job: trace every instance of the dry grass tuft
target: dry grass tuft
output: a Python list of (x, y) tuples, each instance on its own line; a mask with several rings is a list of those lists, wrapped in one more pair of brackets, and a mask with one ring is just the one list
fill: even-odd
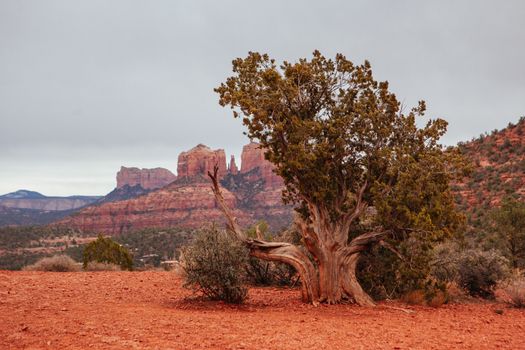
[(425, 292), (422, 290), (415, 290), (407, 293), (401, 297), (401, 301), (402, 301), (407, 304), (412, 305), (425, 305), (426, 303)]
[(447, 298), (449, 302), (456, 302), (460, 303), (465, 301), (471, 299), (468, 295), (465, 290), (458, 286), (459, 285), (455, 282), (448, 282), (446, 288), (447, 294)]
[(80, 267), (78, 263), (73, 260), (73, 259), (66, 255), (55, 255), (55, 256), (43, 258), (39, 260), (35, 263), (31, 265), (24, 267), (24, 270), (29, 271), (68, 272), (75, 272), (80, 271)]
[(508, 298), (508, 302), (513, 306), (517, 308), (525, 308), (525, 278), (520, 278), (512, 281), (503, 289)]
[(448, 302), (449, 300), (448, 294), (442, 291), (437, 291), (435, 296), (434, 296), (429, 300), (427, 301), (427, 305), (431, 307), (437, 308)]

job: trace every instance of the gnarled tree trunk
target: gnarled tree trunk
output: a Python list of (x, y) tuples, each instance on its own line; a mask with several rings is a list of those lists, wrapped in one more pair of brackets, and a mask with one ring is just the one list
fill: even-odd
[[(328, 215), (318, 208), (312, 205), (309, 209), (312, 214), (311, 222), (306, 223), (303, 219), (298, 222), (306, 248), (313, 258), (313, 263), (308, 254), (300, 248), (289, 243), (281, 242), (266, 242), (261, 239), (252, 239), (246, 236), (237, 223), (232, 211), (226, 204), (223, 197), (219, 186), (216, 169), (214, 174), (208, 173), (213, 183), (213, 190), (220, 209), (227, 218), (229, 231), (245, 244), (250, 249), (250, 255), (264, 260), (285, 263), (293, 266), (301, 278), (302, 286), (302, 299), (315, 305), (319, 303), (335, 304), (345, 302), (353, 302), (363, 306), (375, 306), (372, 298), (363, 290), (356, 277), (356, 268), (360, 253), (374, 243), (378, 243), (386, 235), (387, 231), (370, 232), (359, 236), (348, 242), (348, 233), (351, 223), (365, 208), (359, 197), (355, 210), (339, 225), (335, 225), (328, 220)], [(363, 195), (364, 187), (359, 194)]]

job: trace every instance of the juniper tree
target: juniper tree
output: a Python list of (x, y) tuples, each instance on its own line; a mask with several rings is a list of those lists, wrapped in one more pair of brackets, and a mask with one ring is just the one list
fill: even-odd
[(329, 60), (316, 50), (311, 59), (303, 58), (294, 63), (284, 62), (279, 66), (268, 55), (252, 52), (246, 57), (233, 60), (233, 75), (217, 88), (220, 105), (232, 107), (234, 118), (241, 118), (250, 139), (259, 142), (268, 160), (274, 164), (276, 173), (284, 179), (283, 201), (295, 205), (305, 251), (291, 243), (271, 242), (247, 237), (237, 224), (232, 212), (222, 198), (216, 175), (211, 173), (217, 200), (228, 219), (230, 230), (249, 247), (251, 255), (266, 260), (283, 262), (294, 266), (302, 280), (303, 300), (314, 303), (337, 303), (350, 300), (361, 305), (373, 305), (373, 301), (363, 289), (356, 277), (356, 268), (360, 254), (378, 243), (394, 251), (396, 244), (411, 237), (431, 243), (451, 235), (461, 222), (462, 217), (455, 210), (448, 182), (461, 172), (461, 160), (457, 151), (445, 149), (437, 142), (446, 131), (447, 123), (441, 119), (429, 120), (424, 127), (417, 127), (416, 118), (424, 116), (425, 102), (405, 113), (394, 93), (390, 92), (388, 83), (374, 80), (369, 61), (357, 66), (340, 54)]

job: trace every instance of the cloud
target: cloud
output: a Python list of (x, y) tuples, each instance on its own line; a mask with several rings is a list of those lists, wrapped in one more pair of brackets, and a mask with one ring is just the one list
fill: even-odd
[[(243, 56), (250, 50), (267, 52), (278, 60), (292, 60), (309, 55), (316, 48), (330, 56), (340, 51), (353, 61), (371, 60), (377, 79), (389, 80), (398, 97), (409, 106), (421, 99), (427, 100), (430, 117), (443, 116), (451, 123), (444, 142), (452, 144), (495, 128), (501, 128), (525, 113), (525, 53), (522, 20), (525, 15), (525, 3), (518, 1), (322, 1), (151, 1), (28, 1), (4, 0), (0, 6), (0, 165), (27, 174), (34, 173), (34, 163), (48, 159), (49, 168), (42, 166), (37, 169), (43, 178), (58, 166), (66, 178), (83, 178), (95, 167), (111, 166), (115, 168), (100, 170), (101, 177), (116, 172), (118, 165), (130, 160), (141, 166), (157, 161), (161, 164), (174, 164), (178, 152), (202, 142), (238, 154), (246, 139), (242, 134), (242, 124), (218, 105), (213, 89), (229, 75), (233, 58)], [(52, 187), (33, 176), (25, 179), (27, 188), (39, 188), (52, 194), (77, 193), (77, 181)], [(15, 190), (21, 185), (1, 171), (0, 192)], [(96, 194), (113, 186), (113, 175), (94, 188), (86, 179), (84, 188)], [(74, 159), (76, 171), (71, 171), (66, 160)], [(97, 165), (101, 154), (109, 162)]]

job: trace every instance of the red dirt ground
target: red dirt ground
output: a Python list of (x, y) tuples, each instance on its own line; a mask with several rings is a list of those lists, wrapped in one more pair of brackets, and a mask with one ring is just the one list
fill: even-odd
[[(268, 288), (254, 288), (250, 290), (249, 299), (244, 306), (232, 306), (221, 303), (202, 300), (181, 287), (181, 280), (170, 272), (99, 272), (59, 273), (0, 271), (0, 349), (278, 349), (525, 349), (525, 311), (507, 308), (502, 304), (481, 303), (477, 304), (447, 305), (437, 309), (425, 307), (409, 307), (415, 312), (407, 313), (394, 307), (407, 307), (400, 304), (384, 303), (375, 308), (365, 308), (349, 305), (315, 307), (301, 303), (299, 290)], [(503, 314), (496, 314), (496, 309), (503, 309)]]

